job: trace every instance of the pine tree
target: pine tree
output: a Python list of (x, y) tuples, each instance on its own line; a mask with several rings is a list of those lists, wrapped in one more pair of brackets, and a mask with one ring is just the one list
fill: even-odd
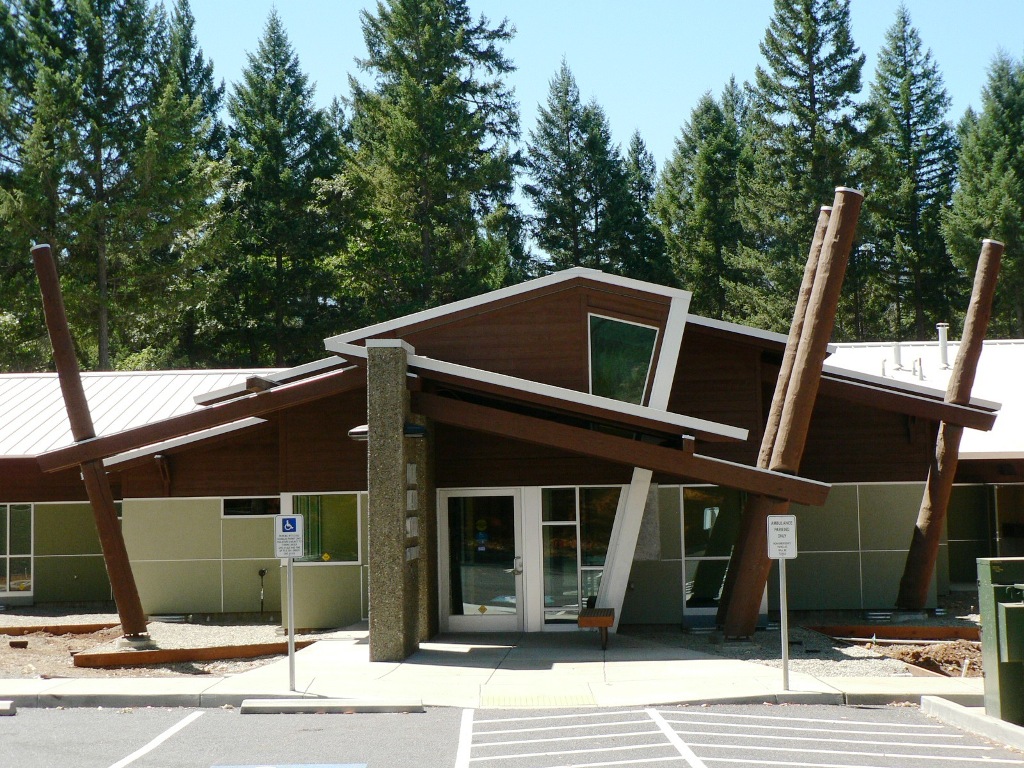
[(213, 61), (205, 59), (195, 35), (195, 19), (188, 0), (176, 0), (170, 22), (168, 56), (165, 70), (176, 77), (180, 95), (190, 100), (199, 100), (198, 115), (203, 124), (203, 148), (208, 156), (218, 159), (222, 158), (226, 150), (226, 129), (220, 117), (220, 112), (224, 97), (225, 87), (223, 82), (215, 83)]
[(535, 211), (532, 229), (533, 237), (545, 253), (554, 269), (583, 266), (621, 274), (628, 259), (634, 259), (627, 231), (631, 196), (626, 168), (618, 148), (612, 141), (610, 126), (602, 108), (595, 102), (583, 104), (574, 78), (565, 60), (550, 84), (547, 105), (540, 108), (537, 125), (531, 133), (527, 151), (527, 166), (531, 180), (523, 188)]
[(318, 212), (318, 187), (340, 171), (340, 137), (329, 113), (313, 105), (314, 87), (308, 82), (276, 11), (271, 12), (256, 51), (248, 55), (248, 64), (229, 97), (228, 181), (222, 204), (220, 231), (223, 253), (221, 288), (210, 311), (218, 326), (209, 342), (220, 355), (252, 365), (292, 365), (315, 354), (322, 338), (335, 330), (339, 324), (336, 280), (328, 259), (337, 245), (335, 233)]
[(626, 241), (620, 264), (620, 273), (625, 276), (667, 285), (675, 283), (665, 249), (664, 239), (654, 220), (653, 213), (657, 173), (656, 162), (643, 141), (639, 131), (635, 131), (631, 138), (625, 161), (625, 170), (628, 201), (624, 233)]
[(887, 336), (930, 338), (935, 321), (952, 319), (957, 275), (942, 239), (941, 215), (950, 202), (956, 163), (957, 141), (953, 127), (946, 119), (950, 101), (930, 52), (925, 49), (905, 7), (901, 7), (886, 36), (871, 89), (871, 142), (866, 145), (865, 204), (873, 251), (880, 259), (888, 297), (888, 327), (878, 329)]
[[(655, 205), (659, 222), (676, 276), (680, 284), (693, 292), (692, 306), (695, 311), (720, 319), (731, 315), (730, 285), (735, 279), (732, 259), (741, 241), (742, 230), (738, 214), (739, 178), (742, 148), (741, 129), (732, 105), (726, 106), (707, 93), (699, 100), (675, 145), (673, 155), (662, 173)], [(734, 82), (726, 94), (736, 94)]]
[(473, 21), (466, 0), (389, 0), (360, 15), (368, 55), (357, 63), (372, 81), (367, 86), (351, 78), (352, 133), (355, 149), (347, 174), (363, 220), (346, 250), (343, 266), (347, 293), (363, 303), (366, 319), (378, 319), (475, 294), (504, 280), (510, 265), (504, 261), (515, 245), (496, 246), (493, 238), (512, 231), (497, 225), (502, 210), (511, 211), (514, 173), (519, 160), (513, 145), (518, 138), (518, 115), (511, 88), (503, 80), (514, 68), (501, 49), (514, 34), (507, 21), (492, 27), (485, 16)]
[(87, 364), (107, 368), (137, 345), (149, 343), (139, 335), (143, 319), (159, 315), (168, 266), (150, 258), (154, 248), (167, 248), (181, 233), (192, 228), (210, 192), (207, 167), (196, 159), (191, 137), (191, 105), (162, 89), (166, 42), (164, 17), (142, 0), (55, 2), (51, 0), (26, 0), (17, 6), (29, 61), (24, 102), (30, 128), (18, 137), (18, 181), (3, 192), (0, 209), (11, 233), (14, 252), (24, 254), (32, 241), (49, 242), (64, 260), (65, 302), (78, 336), (80, 354)]
[(743, 189), (744, 226), (753, 239), (755, 250), (745, 250), (746, 260), (760, 262), (748, 264), (746, 282), (759, 285), (755, 313), (777, 331), (788, 328), (819, 207), (832, 201), (835, 186), (854, 186), (850, 155), (858, 143), (860, 113), (853, 99), (861, 89), (861, 73), (865, 58), (851, 41), (848, 0), (774, 0), (774, 14), (760, 47), (767, 67), (758, 67), (750, 112), (750, 144), (752, 150), (752, 171)]
[(982, 111), (977, 116), (969, 112), (961, 124), (962, 145), (959, 156), (959, 174), (951, 208), (943, 219), (943, 232), (947, 245), (957, 264), (971, 274), (975, 268), (982, 238), (992, 238), (1002, 241), (1006, 247), (1002, 262), (990, 329), (994, 336), (1024, 337), (1024, 174), (1024, 64), (1001, 52), (994, 58), (982, 96)]

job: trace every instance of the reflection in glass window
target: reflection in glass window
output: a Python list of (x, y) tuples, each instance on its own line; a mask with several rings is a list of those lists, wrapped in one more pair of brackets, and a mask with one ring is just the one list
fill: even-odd
[(345, 562), (359, 562), (358, 498), (356, 494), (332, 494), (328, 495), (297, 495), (293, 497), (293, 512), (304, 517), (304, 547), (306, 554), (300, 561)]
[(592, 394), (637, 404), (642, 403), (651, 366), (658, 330), (653, 327), (590, 314), (590, 386)]
[(580, 517), (582, 565), (587, 566), (604, 566), (609, 542), (621, 491), (619, 487), (580, 488)]
[(223, 503), (223, 515), (228, 516), (247, 516), (276, 515), (280, 514), (280, 499), (276, 497), (264, 497), (260, 498), (224, 498)]
[(577, 518), (576, 511), (576, 488), (544, 488), (542, 492), (542, 522), (575, 522)]
[(0, 506), (0, 593), (32, 592), (32, 504), (13, 504)]

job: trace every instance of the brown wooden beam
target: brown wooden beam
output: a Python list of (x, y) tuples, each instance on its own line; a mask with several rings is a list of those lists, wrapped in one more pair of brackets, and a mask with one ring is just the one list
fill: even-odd
[(415, 412), (439, 422), (472, 430), (566, 450), (575, 453), (661, 472), (677, 477), (730, 487), (753, 493), (792, 500), (802, 504), (820, 505), (825, 502), (830, 488), (827, 484), (660, 446), (486, 406), (478, 405), (426, 393), (412, 393), (412, 407)]
[[(877, 385), (845, 378), (826, 373), (822, 376), (818, 394), (845, 402), (873, 407), (883, 411), (898, 413), (938, 422), (945, 421), (981, 431), (990, 431), (994, 425), (998, 412), (974, 406), (956, 404), (932, 398), (922, 394), (893, 390)], [(770, 370), (767, 366), (762, 370), (770, 379)]]
[[(920, 611), (925, 606), (934, 570), (958, 463), (958, 453), (963, 430), (962, 426), (943, 421), (939, 427), (935, 451), (931, 458), (925, 490), (908, 553), (897, 599), (897, 608)], [(969, 402), (990, 316), (1004, 244), (993, 240), (983, 240), (958, 355), (947, 387), (946, 402), (962, 405)]]
[[(108, 478), (100, 461), (80, 461), (82, 476), (92, 509), (107, 572), (124, 634), (130, 637), (146, 635), (147, 623), (129, 561)], [(95, 433), (67, 320), (55, 263), (49, 245), (39, 245), (32, 248), (33, 263), (39, 280), (45, 318), (53, 350), (59, 380), (74, 439), (80, 441), (94, 438)]]
[(366, 386), (365, 370), (356, 368), (327, 374), (288, 385), (284, 385), (258, 394), (133, 428), (111, 435), (97, 438), (42, 454), (37, 458), (40, 468), (45, 472), (52, 472), (88, 461), (100, 459), (253, 416), (260, 416)]
[[(774, 471), (792, 474), (798, 473), (820, 383), (822, 367), (826, 354), (863, 198), (859, 191), (841, 187), (836, 189), (834, 201), (814, 273), (813, 286), (806, 307), (806, 316), (801, 324), (794, 323), (800, 334), (788, 384), (781, 394), (785, 397), (768, 467)], [(767, 515), (787, 513), (789, 505), (785, 502), (753, 496), (747, 500), (742, 527), (742, 540), (733, 556), (729, 570), (736, 572), (730, 599), (723, 607), (723, 631), (727, 637), (743, 637), (751, 635), (756, 627), (761, 599), (772, 563), (767, 556)]]

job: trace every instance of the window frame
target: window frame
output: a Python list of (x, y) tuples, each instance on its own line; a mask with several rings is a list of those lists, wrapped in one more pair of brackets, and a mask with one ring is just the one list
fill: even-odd
[[(365, 567), (368, 563), (367, 554), (363, 545), (364, 532), (363, 525), (363, 516), (366, 511), (366, 490), (362, 491), (331, 491), (285, 492), (280, 495), (282, 514), (294, 514), (294, 498), (306, 496), (354, 496), (356, 503), (356, 530), (357, 560), (333, 560), (324, 561), (320, 559), (311, 560), (295, 558), (294, 563), (296, 567), (333, 567), (342, 566)], [(263, 516), (249, 516), (249, 519), (257, 518)]]
[[(35, 577), (34, 547), (35, 541), (35, 521), (34, 516), (35, 504), (31, 502), (1, 502), (0, 506), (5, 512), (3, 520), (4, 547), (0, 554), (5, 581), (5, 588), (0, 591), (0, 597), (8, 599), (34, 597)], [(28, 553), (11, 554), (12, 537), (11, 532), (11, 507), (28, 507), (29, 516), (28, 545)], [(29, 588), (25, 590), (12, 590), (10, 563), (13, 558), (23, 559), (27, 558), (29, 562)]]
[[(598, 395), (594, 391), (594, 358), (593, 335), (593, 318), (596, 318), (639, 327), (655, 331), (645, 374), (643, 387), (639, 401), (633, 404), (640, 405), (646, 405), (652, 383), (651, 375), (655, 368), (655, 361), (658, 353), (661, 334), (661, 328), (648, 322), (628, 319), (607, 312), (591, 310), (587, 312), (587, 350), (588, 392), (593, 395), (608, 397), (607, 395)], [(634, 402), (622, 400), (622, 402)]]

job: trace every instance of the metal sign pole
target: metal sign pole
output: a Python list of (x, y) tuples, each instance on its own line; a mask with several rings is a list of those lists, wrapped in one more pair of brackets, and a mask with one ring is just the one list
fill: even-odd
[(294, 584), (294, 558), (288, 556), (287, 561), (287, 589), (288, 611), (288, 646), (289, 668), (289, 691), (296, 691), (295, 655)]
[(782, 653), (783, 691), (789, 691), (789, 650), (788, 617), (788, 606), (786, 580), (786, 559), (779, 559), (780, 592), (781, 632)]

